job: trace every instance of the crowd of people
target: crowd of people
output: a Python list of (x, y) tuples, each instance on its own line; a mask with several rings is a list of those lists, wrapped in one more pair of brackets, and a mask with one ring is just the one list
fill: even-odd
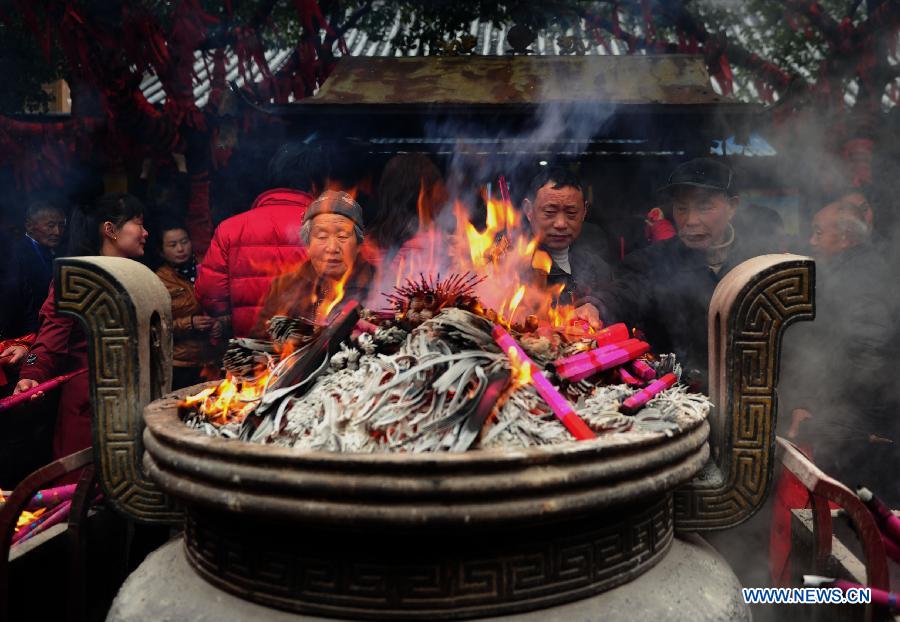
[[(269, 188), (250, 207), (202, 235), (201, 249), (191, 243), (197, 228), (184, 225), (185, 208), (157, 203), (145, 213), (144, 202), (129, 194), (108, 194), (70, 214), (60, 206), (40, 201), (28, 206), (22, 239), (6, 241), (11, 252), (0, 281), (7, 304), (0, 306), (0, 362), (6, 394), (30, 390), (51, 377), (87, 366), (86, 336), (77, 322), (56, 312), (52, 279), (53, 259), (62, 254), (61, 241), (68, 239), (68, 254), (122, 257), (149, 263), (172, 297), (174, 388), (186, 387), (220, 374), (221, 358), (229, 337), (265, 337), (267, 319), (280, 313), (322, 322), (337, 294), (362, 301), (383, 288), (376, 275), (392, 274), (434, 240), (434, 223), (447, 223), (449, 193), (439, 166), (422, 154), (402, 154), (388, 162), (373, 185), (373, 174), (351, 158), (342, 158), (315, 145), (290, 145), (278, 150), (269, 166)], [(579, 317), (595, 325), (623, 321), (643, 332), (658, 352), (675, 352), (684, 367), (683, 380), (701, 389), (707, 384), (707, 308), (718, 282), (741, 261), (756, 255), (787, 250), (774, 225), (766, 235), (754, 235), (774, 221), (763, 209), (742, 206), (735, 172), (721, 159), (700, 158), (677, 165), (662, 185), (660, 208), (648, 218), (648, 245), (621, 258), (609, 257), (592, 233), (584, 184), (568, 166), (543, 166), (516, 202), (541, 250), (551, 258), (546, 283), (564, 286), (560, 304), (573, 304)], [(885, 260), (891, 237), (880, 231), (864, 190), (850, 189), (825, 202), (812, 220), (809, 246), (817, 260), (817, 321), (789, 332), (782, 369), (779, 432), (807, 443), (826, 472), (851, 483), (862, 474), (875, 486), (899, 466), (900, 429), (892, 409), (898, 402), (891, 375), (897, 301), (886, 284), (892, 269)], [(86, 374), (64, 385), (56, 416), (51, 455), (59, 457), (90, 445), (91, 408)], [(7, 489), (36, 465), (34, 449), (4, 452), (0, 484)], [(26, 418), (18, 420), (7, 442), (26, 447), (37, 442)], [(439, 245), (445, 253), (456, 252), (454, 244)], [(358, 199), (361, 194), (370, 196), (364, 207)]]

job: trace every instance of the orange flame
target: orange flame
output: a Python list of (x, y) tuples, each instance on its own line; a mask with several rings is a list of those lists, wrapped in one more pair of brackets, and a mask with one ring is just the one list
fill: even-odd
[(521, 359), (518, 352), (515, 347), (509, 346), (507, 353), (510, 363), (512, 386), (516, 388), (526, 385), (532, 382), (532, 371), (530, 362)]
[(17, 532), (21, 529), (26, 527), (37, 520), (46, 512), (46, 508), (41, 507), (33, 512), (23, 511), (18, 518), (14, 531)]
[(233, 376), (229, 374), (225, 379), (216, 386), (207, 388), (192, 396), (186, 397), (182, 402), (183, 407), (196, 407), (213, 425), (222, 425), (236, 421), (241, 421), (252, 409), (261, 397), (269, 378), (269, 373), (264, 373), (260, 377), (248, 382), (236, 382)]
[(316, 321), (324, 320), (329, 317), (334, 308), (343, 300), (345, 291), (345, 285), (351, 274), (352, 269), (348, 269), (339, 280), (335, 282), (333, 287), (328, 293), (324, 302), (321, 318), (316, 318)]

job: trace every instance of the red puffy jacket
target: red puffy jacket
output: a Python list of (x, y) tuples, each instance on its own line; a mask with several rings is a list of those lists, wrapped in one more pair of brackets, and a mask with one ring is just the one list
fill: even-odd
[(195, 293), (202, 307), (211, 316), (231, 316), (232, 332), (236, 337), (261, 336), (253, 333), (262, 304), (273, 280), (277, 275), (294, 269), (309, 256), (299, 236), (304, 212), (314, 198), (306, 192), (280, 188), (267, 191), (258, 197), (249, 211), (238, 214), (222, 222), (216, 230), (196, 280)]

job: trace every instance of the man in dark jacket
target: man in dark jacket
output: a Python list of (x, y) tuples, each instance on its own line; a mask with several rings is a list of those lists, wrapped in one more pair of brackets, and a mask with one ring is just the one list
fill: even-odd
[(29, 292), (28, 297), (20, 303), (25, 307), (29, 332), (36, 331), (39, 310), (47, 294), (52, 277), (53, 262), (63, 238), (67, 224), (65, 212), (57, 205), (43, 200), (31, 202), (27, 207), (25, 215), (25, 229), (26, 235), (17, 241), (14, 247), (14, 252), (19, 266), (22, 282)]
[(864, 483), (900, 505), (896, 476), (900, 469), (900, 419), (896, 415), (897, 397), (894, 363), (897, 332), (895, 319), (898, 306), (889, 275), (890, 268), (872, 241), (872, 228), (858, 190), (843, 194), (820, 210), (813, 219), (810, 245), (817, 261), (816, 304), (816, 321), (795, 326), (786, 336), (782, 381), (782, 402), (791, 417), (785, 419), (784, 432), (811, 446), (814, 460), (825, 472), (850, 485)]
[(608, 289), (612, 276), (610, 267), (597, 247), (599, 240), (581, 240), (581, 233), (587, 216), (588, 206), (585, 201), (581, 182), (576, 175), (562, 167), (551, 166), (545, 168), (532, 180), (523, 203), (523, 210), (540, 247), (551, 260), (547, 277), (547, 285), (563, 285), (560, 303), (575, 305), (577, 317), (596, 323), (606, 314), (596, 292)]
[(714, 291), (720, 280), (736, 265), (760, 253), (740, 239), (731, 223), (740, 203), (732, 169), (720, 161), (705, 158), (690, 161), (677, 166), (661, 190), (671, 208), (677, 235), (628, 255), (617, 274), (611, 296), (617, 319), (643, 331), (654, 350), (659, 353), (675, 352), (686, 374), (685, 380), (699, 387), (705, 387), (707, 380), (708, 309)]

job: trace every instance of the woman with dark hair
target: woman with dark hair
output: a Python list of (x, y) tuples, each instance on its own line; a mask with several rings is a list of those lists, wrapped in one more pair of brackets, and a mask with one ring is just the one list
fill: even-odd
[[(143, 226), (143, 207), (139, 200), (129, 194), (108, 194), (101, 197), (94, 205), (84, 209), (77, 209), (73, 215), (70, 243), (70, 255), (95, 255), (136, 259), (143, 256), (148, 233)], [(36, 341), (21, 370), (15, 393), (22, 392), (56, 376), (87, 367), (87, 343), (84, 331), (74, 319), (58, 314), (54, 299), (54, 284), (51, 284), (49, 293), (40, 311), (41, 324)], [(82, 373), (62, 386), (53, 445), (54, 459), (91, 446), (91, 408), (88, 376)]]
[(197, 272), (197, 266), (188, 232), (183, 224), (174, 220), (161, 222), (156, 229), (159, 235), (158, 250), (163, 263), (155, 272), (167, 289), (172, 299), (173, 336), (174, 340), (173, 359), (173, 390), (193, 385), (202, 381), (204, 370), (212, 371), (220, 350), (217, 346), (222, 335), (223, 327), (221, 322), (203, 313), (194, 291)]
[(447, 193), (441, 172), (429, 158), (421, 154), (401, 154), (390, 159), (385, 166), (378, 185), (375, 211), (369, 236), (361, 251), (364, 257), (376, 266), (386, 261), (392, 263), (405, 256), (414, 254), (425, 249), (433, 232), (432, 228), (447, 200)]

